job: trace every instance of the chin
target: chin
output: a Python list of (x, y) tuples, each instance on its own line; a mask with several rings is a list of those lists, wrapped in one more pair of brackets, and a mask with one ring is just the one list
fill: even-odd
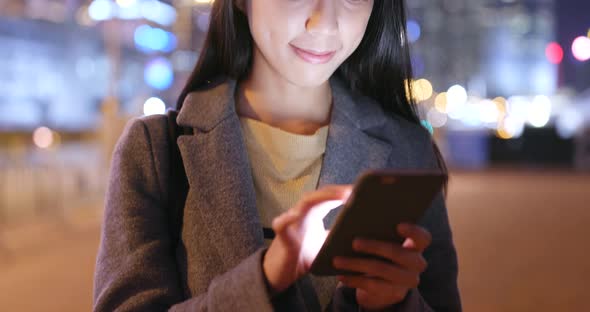
[(298, 86), (303, 87), (318, 87), (322, 85), (327, 82), (335, 71), (336, 70), (322, 70), (310, 68), (302, 67), (295, 70), (288, 70), (284, 73), (284, 77), (290, 82)]

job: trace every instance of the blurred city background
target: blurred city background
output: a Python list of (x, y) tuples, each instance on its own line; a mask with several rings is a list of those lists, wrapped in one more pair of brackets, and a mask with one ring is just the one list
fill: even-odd
[[(465, 311), (590, 311), (586, 287), (590, 277), (590, 250), (585, 238), (590, 236), (590, 21), (590, 0), (409, 0), (408, 29), (415, 79), (412, 83), (424, 126), (432, 131), (450, 167), (451, 175), (448, 209), (459, 255), (460, 273), (459, 280)], [(173, 105), (198, 57), (209, 22), (210, 0), (0, 0), (0, 311), (89, 311), (92, 303), (92, 277), (102, 215), (102, 205), (112, 149), (126, 121), (137, 116), (162, 113)]]

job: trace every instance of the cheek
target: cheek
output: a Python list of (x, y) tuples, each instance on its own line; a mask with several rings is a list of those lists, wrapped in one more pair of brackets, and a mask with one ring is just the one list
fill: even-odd
[(345, 45), (347, 52), (347, 56), (350, 56), (356, 49), (359, 45), (363, 38), (365, 33), (369, 17), (370, 12), (361, 16), (350, 16), (345, 19), (342, 23), (341, 30), (343, 44)]
[(296, 19), (287, 12), (280, 6), (276, 4), (276, 0), (260, 0), (256, 1), (252, 1), (249, 17), (249, 24), (252, 35), (256, 45), (262, 50), (275, 49), (288, 43), (293, 34), (296, 30)]

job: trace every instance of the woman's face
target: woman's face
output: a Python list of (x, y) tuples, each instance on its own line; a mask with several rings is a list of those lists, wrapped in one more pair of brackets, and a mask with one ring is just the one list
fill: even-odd
[(362, 39), (373, 8), (373, 0), (246, 0), (246, 8), (250, 28), (255, 44), (255, 66), (263, 66), (279, 75), (293, 84), (300, 86), (317, 86), (327, 81), (342, 63), (355, 51)]

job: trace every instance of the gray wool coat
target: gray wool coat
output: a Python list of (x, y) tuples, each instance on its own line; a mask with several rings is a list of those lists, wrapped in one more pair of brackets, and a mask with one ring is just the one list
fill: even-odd
[[(234, 101), (236, 81), (228, 79), (204, 90), (190, 93), (176, 119), (179, 125), (194, 128), (194, 135), (179, 136), (178, 142), (190, 187), (185, 205), (180, 242), (174, 255), (169, 251), (174, 244), (170, 236), (167, 219), (169, 152), (166, 116), (140, 117), (129, 122), (115, 149), (106, 197), (105, 211), (95, 271), (93, 300), (96, 311), (320, 311), (318, 293), (331, 295), (328, 311), (359, 311), (352, 288), (336, 286), (335, 279), (324, 279), (320, 291), (315, 291), (308, 274), (279, 296), (270, 299), (265, 283), (261, 263), (265, 250), (249, 162)], [(436, 168), (436, 161), (429, 133), (422, 127), (398, 118), (388, 117), (375, 101), (348, 90), (340, 79), (333, 77), (330, 81), (333, 94), (333, 106), (326, 149), (318, 185), (353, 183), (358, 175), (366, 169), (383, 168), (417, 169)], [(461, 305), (457, 284), (458, 264), (443, 196), (439, 195), (420, 222), (433, 235), (433, 241), (423, 254), (429, 265), (422, 275), (419, 287), (410, 291), (403, 302), (391, 307), (388, 311), (461, 311)], [(330, 214), (328, 222), (332, 222), (335, 214)]]

